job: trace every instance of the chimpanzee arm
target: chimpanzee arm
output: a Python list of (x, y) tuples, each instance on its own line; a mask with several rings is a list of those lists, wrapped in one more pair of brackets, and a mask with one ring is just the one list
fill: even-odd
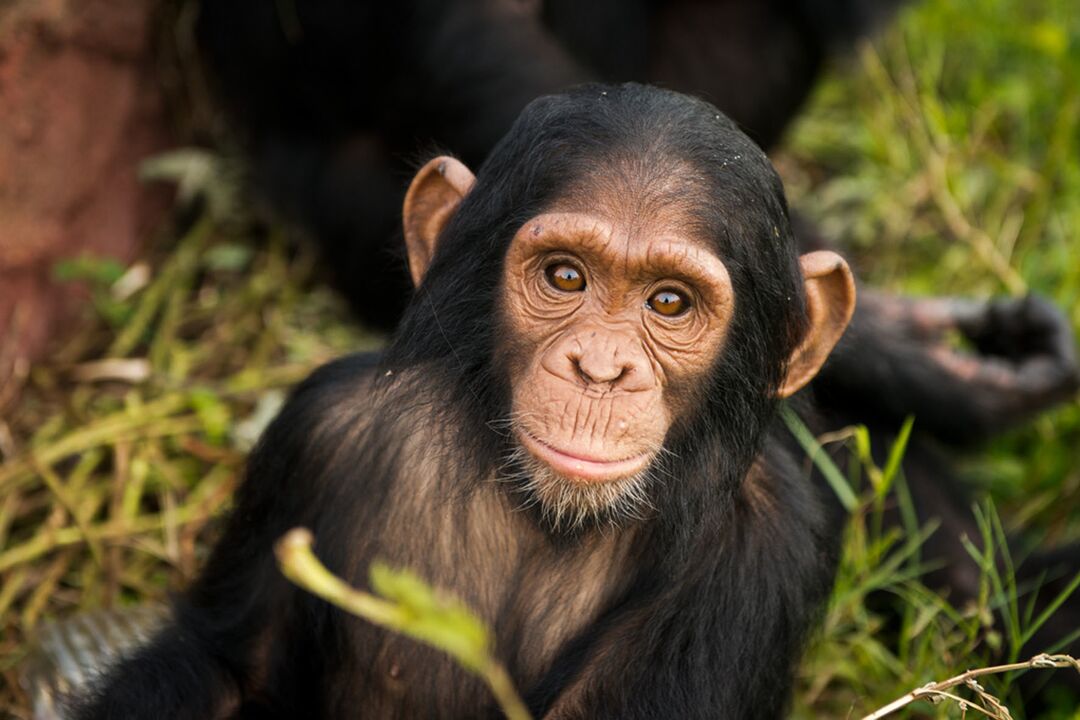
[[(914, 298), (890, 295), (868, 289), (861, 286), (854, 315), (845, 335), (812, 385), (824, 408), (847, 414), (860, 421), (897, 425), (908, 415), (915, 415), (917, 427), (941, 440), (960, 444), (975, 442), (1020, 423), (1076, 394), (1080, 381), (1076, 344), (1068, 319), (1051, 304), (1040, 298), (977, 300), (950, 298)], [(792, 213), (792, 225), (802, 253), (833, 246), (802, 214)], [(971, 346), (966, 350), (949, 346), (949, 334)]]
[(291, 527), (309, 522), (313, 485), (320, 471), (312, 462), (320, 456), (313, 444), (333, 405), (341, 400), (343, 381), (363, 374), (371, 359), (354, 356), (322, 368), (297, 389), (277, 419), (269, 426), (249, 460), (245, 478), (223, 535), (195, 584), (174, 605), (172, 621), (145, 647), (113, 667), (87, 696), (76, 701), (76, 718), (103, 718), (197, 719), (231, 716), (241, 712), (250, 698), (263, 696), (269, 668), (263, 667), (263, 657), (276, 640), (275, 618), (295, 591), (278, 571), (272, 549), (273, 543)]
[[(813, 386), (825, 407), (857, 407), (868, 421), (897, 422), (907, 415), (915, 415), (917, 427), (946, 442), (973, 443), (1013, 426), (1075, 395), (1080, 382), (1074, 337), (1067, 319), (1051, 304), (1037, 297), (983, 301), (942, 298), (914, 299), (862, 291), (858, 309), (849, 329)], [(970, 350), (953, 349), (946, 343), (951, 332), (970, 344)]]

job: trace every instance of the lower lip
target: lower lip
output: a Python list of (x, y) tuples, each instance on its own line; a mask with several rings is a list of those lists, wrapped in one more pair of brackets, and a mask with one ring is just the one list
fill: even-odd
[(533, 455), (561, 475), (589, 483), (600, 483), (628, 477), (642, 471), (648, 463), (649, 455), (645, 454), (621, 460), (606, 461), (583, 458), (563, 452), (537, 439), (527, 432), (519, 432), (518, 437), (523, 446)]

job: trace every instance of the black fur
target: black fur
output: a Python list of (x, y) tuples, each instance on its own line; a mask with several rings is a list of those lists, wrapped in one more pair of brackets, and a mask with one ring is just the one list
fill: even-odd
[(472, 167), (480, 164), (530, 100), (588, 80), (652, 82), (702, 97), (725, 112), (762, 147), (772, 146), (803, 103), (831, 50), (844, 47), (885, 17), (901, 0), (547, 0), (533, 3), (514, 0), (294, 0), (208, 0), (201, 5), (198, 38), (221, 95), (250, 150), (254, 179), (275, 208), (314, 232), (338, 285), (362, 320), (387, 329), (395, 326), (410, 292), (398, 230), (398, 215), (413, 160), (436, 146), (447, 148)]

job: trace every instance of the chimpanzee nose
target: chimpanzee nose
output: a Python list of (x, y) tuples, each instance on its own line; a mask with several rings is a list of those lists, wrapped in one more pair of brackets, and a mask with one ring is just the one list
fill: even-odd
[(614, 338), (609, 338), (593, 335), (588, 343), (577, 345), (567, 352), (567, 357), (578, 378), (588, 385), (606, 385), (612, 388), (631, 389), (640, 374), (640, 352), (636, 352), (625, 342), (619, 342)]
[(630, 369), (628, 365), (617, 361), (605, 362), (585, 356), (570, 358), (578, 375), (588, 384), (615, 384), (628, 373)]

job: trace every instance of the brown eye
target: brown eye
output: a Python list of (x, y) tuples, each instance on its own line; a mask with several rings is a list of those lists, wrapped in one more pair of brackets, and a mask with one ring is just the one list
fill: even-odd
[(579, 270), (570, 264), (564, 263), (557, 263), (548, 267), (545, 272), (549, 283), (555, 288), (567, 292), (576, 292), (584, 290), (585, 286), (585, 281), (583, 276)]
[(647, 302), (649, 308), (662, 315), (669, 317), (674, 317), (683, 314), (689, 307), (689, 302), (680, 294), (671, 290), (660, 290), (652, 295)]

